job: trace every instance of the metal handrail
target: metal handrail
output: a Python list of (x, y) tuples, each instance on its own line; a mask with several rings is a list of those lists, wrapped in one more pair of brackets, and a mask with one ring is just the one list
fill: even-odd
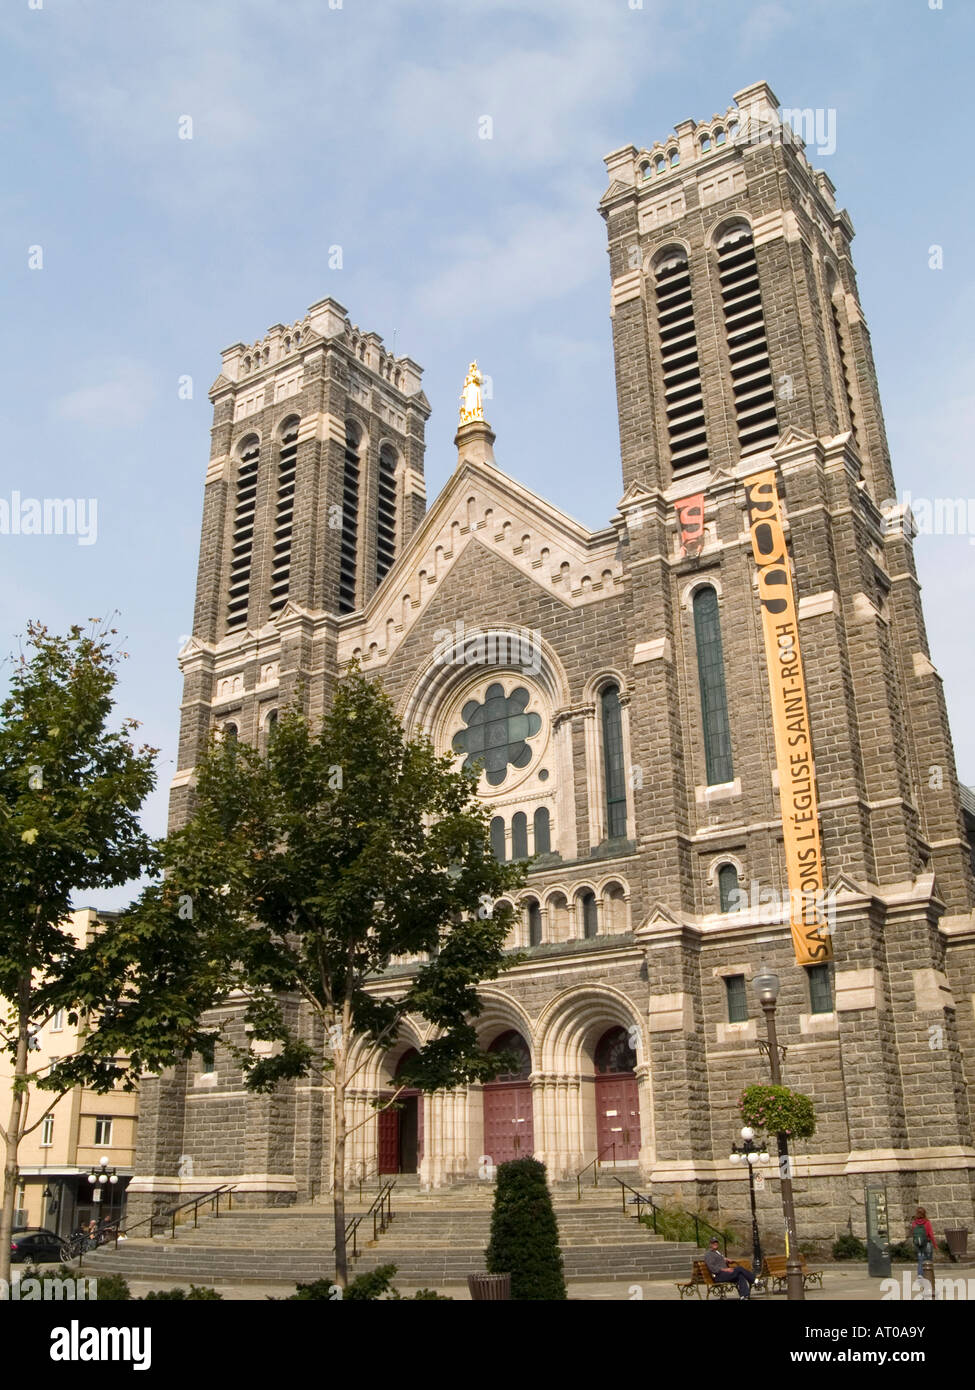
[[(154, 1234), (157, 1221), (171, 1219), (171, 1236), (175, 1239), (176, 1214), (191, 1205), (194, 1209), (194, 1228), (198, 1227), (198, 1208), (207, 1201), (215, 1204), (215, 1216), (219, 1217), (219, 1205), (221, 1196), (227, 1193), (227, 1209), (232, 1210), (232, 1195), (236, 1184), (224, 1184), (197, 1197), (192, 1197), (163, 1212), (156, 1212), (132, 1225), (125, 1224), (125, 1217), (120, 1217), (100, 1225), (96, 1234), (98, 1238), (96, 1248), (114, 1237), (113, 1249), (117, 1250), (120, 1237), (129, 1238), (132, 1232), (148, 1224), (150, 1237)], [(77, 1256), (79, 1270), (85, 1251), (81, 1250)]]
[(598, 1170), (603, 1154), (611, 1149), (613, 1154), (612, 1162), (615, 1169), (616, 1163), (616, 1143), (615, 1141), (598, 1152), (595, 1158), (586, 1165), (576, 1174), (577, 1186), (577, 1200), (582, 1201), (582, 1177), (591, 1167), (593, 1170), (593, 1186), (598, 1187)]
[[(624, 1214), (626, 1214), (627, 1202), (626, 1191), (632, 1192), (634, 1196), (630, 1200), (637, 1205), (637, 1218), (641, 1216), (641, 1207), (649, 1206), (652, 1214), (652, 1226), (654, 1233), (658, 1234), (657, 1219), (660, 1210), (654, 1203), (649, 1194), (643, 1194), (614, 1175), (614, 1179), (620, 1186)], [(695, 1243), (698, 1248), (703, 1248), (700, 1239), (700, 1227), (703, 1226), (715, 1234), (721, 1241), (726, 1258), (728, 1239), (726, 1234), (695, 1213), (685, 1212), (684, 1215), (689, 1216), (694, 1223), (695, 1233)]]
[(366, 1212), (350, 1218), (345, 1228), (345, 1236), (347, 1248), (350, 1236), (352, 1240), (352, 1259), (358, 1258), (358, 1233), (360, 1224), (371, 1215), (373, 1219), (373, 1241), (375, 1242), (380, 1234), (384, 1233), (393, 1220), (393, 1214), (391, 1204), (392, 1192), (395, 1186), (395, 1179), (384, 1184)]

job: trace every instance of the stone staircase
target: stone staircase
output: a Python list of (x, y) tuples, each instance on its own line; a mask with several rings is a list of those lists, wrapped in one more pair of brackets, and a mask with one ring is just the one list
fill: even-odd
[[(119, 1273), (128, 1278), (188, 1283), (297, 1283), (331, 1276), (333, 1268), (333, 1227), (330, 1206), (323, 1204), (285, 1208), (239, 1208), (216, 1218), (201, 1215), (199, 1227), (178, 1226), (176, 1238), (131, 1239), (114, 1250), (106, 1248), (85, 1257), (84, 1271), (93, 1275)], [(483, 1270), (494, 1190), (492, 1183), (471, 1181), (430, 1192), (421, 1192), (414, 1175), (399, 1175), (393, 1195), (393, 1222), (373, 1244), (371, 1215), (359, 1227), (359, 1255), (349, 1266), (353, 1276), (391, 1262), (397, 1266), (396, 1282), (403, 1287), (464, 1284), (468, 1274)], [(552, 1188), (568, 1280), (637, 1282), (686, 1276), (696, 1251), (692, 1243), (665, 1242), (623, 1212), (617, 1188), (585, 1189), (579, 1202), (575, 1185), (556, 1185)], [(348, 1217), (367, 1211), (375, 1191), (347, 1193)]]

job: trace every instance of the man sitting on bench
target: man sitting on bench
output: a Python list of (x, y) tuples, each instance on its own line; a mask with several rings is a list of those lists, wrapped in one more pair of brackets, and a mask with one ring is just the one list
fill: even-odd
[(737, 1284), (739, 1299), (746, 1299), (750, 1297), (751, 1287), (756, 1277), (754, 1273), (740, 1266), (733, 1266), (719, 1251), (719, 1240), (716, 1236), (711, 1239), (708, 1251), (705, 1256), (705, 1262), (715, 1282), (733, 1282)]

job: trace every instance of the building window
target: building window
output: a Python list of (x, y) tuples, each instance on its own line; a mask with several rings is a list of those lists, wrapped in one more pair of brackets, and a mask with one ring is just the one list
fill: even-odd
[(51, 1032), (58, 1032), (62, 1031), (64, 1026), (65, 1012), (63, 1009), (59, 1009), (52, 1015), (49, 1026)]
[(522, 812), (516, 812), (512, 818), (511, 832), (512, 836), (512, 860), (523, 860), (528, 858), (528, 846), (527, 815)]
[(592, 891), (588, 891), (582, 896), (583, 922), (583, 937), (588, 938), (595, 938), (598, 933), (598, 910), (595, 896)]
[(502, 817), (496, 816), (490, 821), (490, 841), (492, 851), (498, 861), (502, 863), (506, 862), (507, 857), (506, 848), (506, 838), (505, 823)]
[(112, 1117), (96, 1117), (95, 1126), (94, 1143), (95, 1147), (108, 1147), (112, 1146), (113, 1122)]
[(711, 138), (706, 134), (700, 138), (700, 148), (702, 153), (708, 152), (711, 147)]
[(830, 308), (835, 350), (841, 374), (850, 426), (854, 441), (859, 451), (860, 445), (849, 360), (843, 329), (840, 318), (839, 307), (835, 298), (831, 298)]
[(819, 964), (807, 967), (810, 1004), (810, 1010), (812, 1014), (832, 1013), (834, 1008), (830, 966), (826, 964)]
[(690, 272), (686, 253), (676, 249), (659, 260), (655, 268), (655, 295), (671, 465), (675, 472), (697, 467), (708, 462), (701, 375), (691, 292)]
[(271, 581), (270, 613), (279, 612), (287, 602), (290, 580), (298, 433), (300, 421), (296, 418), (286, 423), (282, 431), (278, 467), (278, 480), (273, 543)]
[(778, 436), (775, 396), (752, 231), (747, 225), (739, 224), (725, 233), (718, 245), (718, 268), (732, 381), (739, 444), (743, 452), (763, 446)]
[(40, 1145), (45, 1148), (53, 1146), (54, 1126), (54, 1119), (53, 1115), (48, 1115), (43, 1120), (42, 1125)]
[(201, 1074), (208, 1075), (216, 1072), (215, 1059), (215, 1039), (211, 1039), (204, 1042), (199, 1053), (201, 1064)]
[(629, 1040), (636, 1032), (635, 1028), (626, 1029), (617, 1025), (604, 1033), (597, 1043), (594, 1054), (594, 1069), (597, 1075), (634, 1073), (637, 1063), (637, 1055)]
[(721, 913), (730, 913), (738, 910), (740, 904), (737, 897), (739, 885), (739, 878), (737, 869), (732, 863), (721, 864), (718, 873), (719, 900)]
[(342, 523), (340, 550), (339, 595), (339, 613), (353, 612), (356, 605), (356, 588), (359, 500), (359, 448), (361, 433), (352, 422), (347, 422), (343, 480)]
[(747, 1022), (749, 1016), (745, 975), (726, 976), (724, 981), (726, 992), (728, 1022), (733, 1023)]
[(396, 496), (395, 470), (397, 461), (395, 452), (390, 445), (385, 444), (380, 448), (378, 490), (377, 533), (377, 566), (376, 573), (377, 583), (381, 582), (391, 567), (395, 558)]
[(255, 435), (243, 442), (240, 447), (236, 489), (227, 614), (227, 630), (231, 631), (246, 625), (248, 610), (260, 450), (260, 442)]
[(700, 696), (704, 737), (707, 785), (713, 785), (731, 782), (734, 777), (717, 594), (711, 585), (700, 588), (694, 595), (693, 604)]
[(221, 736), (223, 740), (230, 742), (237, 742), (239, 733), (237, 725), (231, 721), (223, 725), (221, 729)]
[(540, 906), (537, 901), (533, 900), (528, 903), (528, 930), (529, 946), (535, 947), (542, 944), (542, 923)]
[(550, 816), (547, 808), (541, 807), (536, 809), (533, 819), (534, 841), (534, 853), (538, 855), (551, 853)]
[(622, 725), (622, 712), (618, 687), (613, 685), (606, 688), (600, 696), (605, 787), (607, 839), (625, 838), (627, 814)]
[(472, 700), (465, 704), (461, 716), (467, 727), (453, 735), (452, 746), (454, 753), (467, 753), (463, 765), (466, 770), (481, 764), (488, 784), (494, 786), (502, 784), (506, 778), (508, 765), (518, 768), (526, 767), (531, 762), (532, 750), (526, 741), (541, 730), (541, 715), (525, 711), (531, 697), (526, 689), (518, 687), (506, 697), (501, 683), (492, 683), (486, 690), (482, 701)]

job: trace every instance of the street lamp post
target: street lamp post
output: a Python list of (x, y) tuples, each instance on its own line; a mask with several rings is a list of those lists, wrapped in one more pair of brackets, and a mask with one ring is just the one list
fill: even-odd
[[(788, 1300), (804, 1300), (803, 1279), (797, 1240), (791, 1168), (787, 1136), (781, 1132), (776, 1135), (778, 1149), (783, 1210), (786, 1236), (786, 1274), (787, 1296)], [(775, 1023), (775, 1012), (780, 982), (778, 976), (763, 964), (753, 982), (766, 1018), (769, 1059), (773, 1085), (781, 1085), (780, 1060)]]
[(109, 1157), (102, 1155), (98, 1167), (91, 1167), (88, 1176), (88, 1183), (92, 1185), (92, 1202), (97, 1203), (102, 1202), (102, 1189), (107, 1184), (118, 1184), (118, 1177), (116, 1168), (109, 1168)]
[(762, 1255), (756, 1209), (754, 1175), (754, 1168), (757, 1163), (765, 1164), (769, 1163), (769, 1155), (764, 1144), (755, 1144), (754, 1139), (754, 1130), (746, 1125), (741, 1131), (741, 1138), (743, 1142), (740, 1146), (733, 1144), (729, 1160), (734, 1163), (745, 1162), (748, 1169), (753, 1247), (753, 1271), (756, 1277), (760, 1275), (762, 1264)]

